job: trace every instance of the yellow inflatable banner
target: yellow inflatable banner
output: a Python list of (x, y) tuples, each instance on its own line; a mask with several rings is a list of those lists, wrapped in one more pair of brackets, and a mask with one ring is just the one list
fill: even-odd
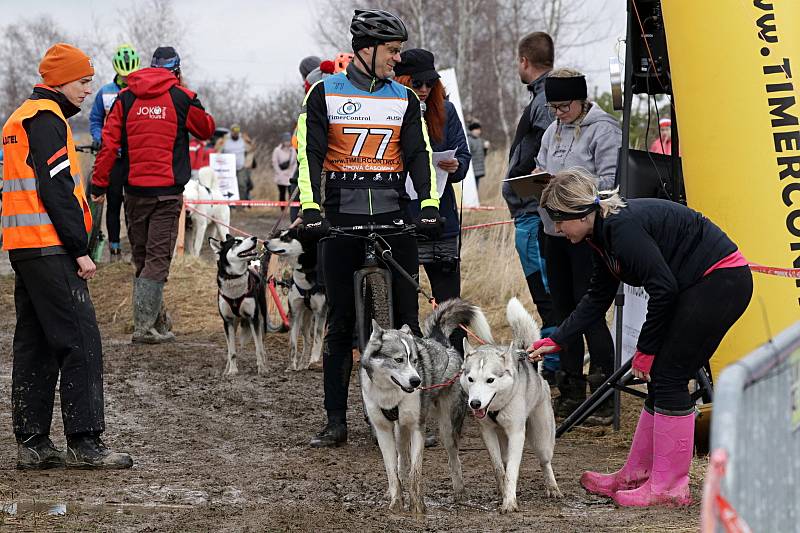
[[(733, 238), (749, 261), (773, 267), (800, 268), (800, 80), (800, 1), (794, 0), (662, 0), (688, 205), (708, 216)], [(800, 318), (800, 280), (754, 273), (755, 293), (749, 309), (729, 333), (711, 363), (714, 375)]]

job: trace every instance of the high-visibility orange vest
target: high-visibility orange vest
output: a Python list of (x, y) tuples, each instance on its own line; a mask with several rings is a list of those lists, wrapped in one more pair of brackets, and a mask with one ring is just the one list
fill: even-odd
[[(70, 127), (57, 103), (48, 99), (28, 99), (10, 116), (2, 130), (4, 156), (2, 206), (3, 249), (8, 250), (28, 248), (40, 248), (61, 245), (62, 243), (38, 194), (35, 170), (28, 164), (29, 148), (29, 140), (22, 122), (43, 111), (50, 111), (65, 122), (67, 134), (67, 152), (70, 172), (75, 185), (73, 192), (82, 208), (85, 227), (88, 234), (92, 226), (92, 217), (82, 182), (79, 161)], [(42, 179), (50, 178), (43, 175)]]

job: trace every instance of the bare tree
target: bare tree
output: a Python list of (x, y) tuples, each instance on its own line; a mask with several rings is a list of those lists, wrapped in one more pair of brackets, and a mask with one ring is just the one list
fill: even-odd
[(173, 0), (143, 0), (132, 7), (118, 10), (118, 18), (121, 22), (117, 36), (117, 40), (121, 43), (129, 43), (133, 45), (141, 56), (145, 66), (149, 64), (149, 60), (156, 48), (160, 46), (174, 46), (180, 55), (183, 61), (188, 54), (184, 49), (185, 37), (189, 27), (184, 18), (179, 17), (173, 5)]
[(37, 67), (47, 49), (55, 43), (69, 41), (66, 33), (50, 16), (33, 19), (27, 19), (5, 26), (0, 33), (0, 55), (3, 59), (0, 63), (0, 116), (6, 117), (30, 95), (32, 87), (41, 80)]

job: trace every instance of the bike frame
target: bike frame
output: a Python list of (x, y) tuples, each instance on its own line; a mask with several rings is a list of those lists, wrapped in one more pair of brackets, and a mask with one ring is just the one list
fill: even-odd
[(362, 353), (369, 339), (372, 328), (366, 324), (371, 317), (367, 317), (364, 287), (364, 281), (368, 276), (375, 275), (381, 276), (386, 285), (388, 312), (392, 325), (394, 321), (394, 304), (392, 292), (393, 282), (393, 276), (392, 267), (412, 283), (418, 291), (421, 290), (418, 283), (406, 272), (400, 266), (392, 256), (391, 248), (381, 243), (383, 237), (399, 235), (412, 235), (416, 226), (399, 224), (395, 225), (380, 225), (368, 224), (361, 226), (339, 227), (331, 227), (331, 236), (324, 239), (345, 236), (365, 240), (365, 257), (364, 264), (354, 274), (355, 307), (356, 315), (356, 332), (358, 336), (359, 349)]

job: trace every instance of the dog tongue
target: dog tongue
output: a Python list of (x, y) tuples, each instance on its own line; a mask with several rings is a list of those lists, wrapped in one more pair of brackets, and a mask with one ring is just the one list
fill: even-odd
[(477, 410), (473, 410), (473, 414), (476, 418), (481, 419), (485, 418), (485, 417), (487, 413), (486, 409), (479, 409)]

